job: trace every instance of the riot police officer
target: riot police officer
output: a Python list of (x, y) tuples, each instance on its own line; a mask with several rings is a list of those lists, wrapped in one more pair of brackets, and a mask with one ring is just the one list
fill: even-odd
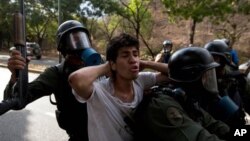
[(216, 39), (213, 41), (219, 41), (220, 40), (225, 42), (229, 48), (231, 56), (231, 60), (234, 65), (238, 67), (239, 65), (239, 59), (237, 51), (234, 49), (233, 48), (229, 39), (223, 38), (221, 39)]
[[(180, 141), (197, 140), (195, 141), (211, 140), (216, 141), (225, 138), (229, 132), (229, 126), (222, 122), (216, 120), (200, 106), (202, 100), (205, 99), (209, 101), (220, 101), (220, 97), (218, 96), (218, 92), (216, 78), (215, 69), (219, 64), (214, 61), (210, 53), (205, 49), (198, 47), (188, 47), (176, 51), (171, 57), (168, 64), (169, 70), (168, 75), (171, 82), (171, 87), (163, 87), (152, 92), (152, 96), (144, 100), (135, 114), (135, 120), (137, 124), (135, 128), (139, 139), (143, 138), (145, 140), (158, 140), (165, 141), (169, 140), (174, 141)], [(226, 114), (230, 114), (233, 111), (230, 111)]]
[[(236, 121), (230, 121), (230, 124), (240, 125), (244, 125), (245, 123), (245, 119), (244, 108), (248, 113), (249, 111), (249, 97), (250, 93), (246, 90), (247, 88), (247, 80), (245, 74), (240, 73), (237, 66), (231, 61), (231, 58), (230, 49), (226, 43), (222, 40), (215, 40), (206, 44), (204, 47), (206, 49), (211, 53), (214, 59), (220, 66), (216, 68), (216, 71), (218, 86), (220, 96), (227, 95), (240, 107), (240, 110), (238, 114), (238, 117), (234, 117), (237, 119), (233, 119)], [(220, 118), (215, 112), (214, 115), (215, 116), (219, 118)]]
[[(69, 20), (62, 23), (59, 27), (57, 31), (57, 50), (62, 53), (65, 58), (63, 62), (55, 66), (49, 67), (43, 72), (33, 81), (28, 84), (27, 92), (28, 96), (26, 105), (44, 96), (48, 96), (54, 93), (57, 107), (56, 115), (59, 126), (67, 132), (69, 136), (70, 141), (88, 141), (87, 126), (87, 117), (86, 104), (80, 103), (76, 100), (72, 93), (72, 90), (68, 83), (68, 77), (70, 73), (78, 69), (88, 65), (93, 65), (100, 64), (101, 58), (99, 54), (91, 47), (90, 35), (89, 32), (84, 25), (77, 21), (73, 20)], [(25, 58), (22, 58), (19, 51), (13, 50), (11, 53), (10, 59), (8, 61), (8, 67), (12, 74), (8, 85), (5, 90), (5, 100), (11, 96), (12, 87), (16, 81), (15, 74), (16, 76), (15, 69), (23, 69), (25, 63)]]
[(162, 51), (158, 54), (157, 55), (155, 59), (155, 63), (156, 62), (168, 63), (168, 61), (173, 52), (172, 49), (173, 48), (173, 44), (171, 40), (165, 40), (163, 43), (162, 47), (163, 47)]

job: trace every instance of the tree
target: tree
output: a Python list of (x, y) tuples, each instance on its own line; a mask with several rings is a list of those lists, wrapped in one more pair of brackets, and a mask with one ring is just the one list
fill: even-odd
[(233, 0), (162, 0), (163, 3), (168, 10), (167, 10), (169, 18), (172, 22), (179, 18), (190, 19), (192, 20), (192, 25), (190, 30), (190, 34), (189, 41), (190, 39), (190, 44), (194, 44), (194, 39), (196, 27), (196, 24), (202, 22), (205, 17), (220, 19), (223, 18), (225, 14), (229, 13), (232, 11), (231, 4)]
[(97, 11), (103, 11), (101, 12), (96, 12), (99, 13), (109, 14), (110, 15), (115, 14), (121, 17), (122, 18), (121, 25), (122, 26), (124, 31), (131, 32), (135, 33), (135, 35), (137, 39), (141, 39), (149, 51), (152, 57), (154, 58), (154, 54), (149, 46), (148, 40), (150, 37), (152, 29), (153, 22), (151, 18), (151, 15), (149, 9), (150, 4), (150, 0), (115, 0), (117, 1), (111, 0), (105, 0), (101, 2), (98, 0), (87, 0), (92, 3), (95, 8), (97, 8)]
[[(56, 33), (57, 25), (55, 28), (55, 23), (57, 23), (58, 11), (58, 5), (57, 1), (45, 0), (26, 0), (26, 12), (27, 34), (28, 40), (30, 40), (37, 41), (41, 46), (44, 39), (44, 38), (49, 37), (55, 37), (55, 31)], [(61, 0), (61, 4), (62, 20), (63, 21), (71, 19), (77, 19), (74, 17), (78, 17), (80, 9), (81, 0), (68, 1), (66, 0)], [(50, 28), (54, 28), (54, 33), (51, 33), (52, 30), (48, 28)], [(48, 29), (51, 32), (47, 32)]]
[(250, 1), (246, 0), (242, 0), (240, 1), (236, 0), (230, 4), (233, 9), (232, 12), (225, 16), (225, 20), (224, 18), (223, 21), (216, 22), (214, 23), (218, 26), (217, 27), (215, 30), (216, 35), (221, 38), (226, 38), (230, 40), (230, 46), (233, 47), (234, 45), (241, 37), (245, 32), (249, 31), (250, 27), (249, 26), (250, 16), (249, 18), (250, 10)]
[[(94, 6), (90, 1), (86, 1), (88, 2), (83, 3), (81, 7), (81, 15), (85, 17), (89, 17), (86, 20), (88, 26), (91, 33), (92, 32), (93, 34), (98, 33), (95, 35), (103, 35), (106, 40), (109, 41), (110, 41), (113, 36), (114, 33), (121, 21), (120, 17), (117, 17), (119, 16), (113, 14), (107, 15), (99, 8), (94, 7)], [(97, 27), (94, 25), (96, 24), (100, 25)], [(97, 28), (99, 29), (94, 29), (93, 27)], [(97, 36), (96, 38), (98, 38)]]
[(41, 1), (33, 0), (27, 0), (25, 4), (26, 16), (26, 29), (27, 27), (26, 35), (27, 41), (35, 41), (39, 43), (42, 47), (43, 40), (48, 36), (47, 31), (47, 30), (52, 23), (53, 22), (55, 22), (56, 16), (55, 10), (50, 6), (48, 5), (52, 5), (54, 4), (49, 1), (43, 1), (43, 3), (39, 2)]
[(100, 23), (99, 24), (101, 25), (100, 29), (106, 38), (107, 41), (110, 41), (114, 35), (115, 31), (118, 27), (121, 22), (122, 19), (120, 17), (113, 15), (115, 16), (110, 16), (102, 17), (102, 19)]
[(117, 14), (124, 18), (125, 26), (127, 25), (127, 28), (130, 29), (130, 28), (134, 30), (136, 35), (137, 39), (141, 39), (147, 48), (152, 58), (154, 58), (154, 54), (151, 49), (147, 40), (150, 38), (151, 33), (153, 25), (153, 22), (151, 18), (151, 14), (149, 10), (150, 2), (149, 0), (131, 0), (130, 3), (126, 4), (125, 2), (121, 1), (120, 1), (124, 8), (123, 10), (117, 12)]
[(13, 27), (13, 14), (17, 9), (18, 8), (16, 3), (9, 1), (0, 1), (0, 28), (1, 26), (0, 35), (0, 48), (6, 47), (10, 47), (10, 42), (12, 41)]

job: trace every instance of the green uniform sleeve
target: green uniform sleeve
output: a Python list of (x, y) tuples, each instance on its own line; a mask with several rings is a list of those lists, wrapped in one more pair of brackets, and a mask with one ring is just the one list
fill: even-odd
[[(173, 98), (166, 95), (162, 95), (156, 98), (153, 98), (146, 110), (145, 115), (144, 114), (145, 118), (144, 124), (145, 123), (147, 127), (155, 138), (162, 141), (205, 141), (203, 140), (210, 141), (217, 141), (221, 140), (216, 135), (211, 133), (207, 129), (202, 126), (202, 123), (198, 122), (192, 120), (189, 116), (183, 109), (180, 104), (176, 102)], [(203, 119), (205, 120), (209, 119), (208, 117), (207, 119)]]
[[(49, 95), (53, 93), (57, 90), (58, 90), (58, 78), (60, 77), (56, 66), (48, 68), (44, 71), (44, 72), (39, 75), (35, 80), (29, 83), (28, 84), (27, 89), (28, 99), (26, 105), (35, 100), (43, 96)], [(12, 93), (14, 88), (14, 84), (8, 83), (4, 91), (4, 99), (11, 98), (11, 93)]]
[(202, 111), (203, 117), (204, 117), (202, 125), (203, 125), (203, 127), (207, 129), (210, 133), (215, 134), (219, 137), (224, 138), (225, 138), (230, 131), (230, 129), (228, 125), (223, 122), (219, 120), (214, 119), (210, 114), (205, 111), (206, 110), (201, 109)]
[(56, 67), (55, 66), (53, 67), (47, 68), (44, 72), (39, 75), (36, 79), (28, 84), (28, 91), (27, 89), (28, 95), (28, 103), (29, 103), (43, 96), (47, 96), (50, 95), (58, 90), (59, 88), (58, 84), (59, 78), (60, 77)]
[(6, 99), (11, 98), (11, 94), (13, 90), (13, 86), (14, 84), (10, 82), (6, 85), (4, 92), (4, 95), (3, 99)]

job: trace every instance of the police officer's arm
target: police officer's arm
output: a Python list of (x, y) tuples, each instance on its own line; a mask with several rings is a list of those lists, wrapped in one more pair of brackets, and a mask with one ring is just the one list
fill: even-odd
[(201, 109), (204, 116), (203, 125), (210, 133), (215, 134), (219, 137), (224, 139), (225, 138), (227, 137), (229, 132), (230, 132), (230, 127), (226, 124), (223, 122), (219, 120), (214, 119), (210, 114), (205, 111), (206, 110)]
[(156, 71), (159, 72), (161, 72), (156, 75), (156, 82), (159, 83), (157, 82), (161, 82), (165, 81), (164, 82), (169, 80), (167, 76), (168, 70), (168, 64), (164, 63), (154, 62), (152, 61), (148, 61), (140, 60), (140, 70), (144, 69), (145, 68), (151, 69)]
[(162, 52), (161, 52), (158, 54), (157, 55), (155, 59), (155, 62), (163, 62), (163, 56), (164, 56)]
[(110, 73), (110, 66), (108, 62), (107, 63), (96, 66), (85, 67), (76, 71), (71, 74), (70, 75), (68, 81), (69, 79), (69, 83), (76, 93), (77, 94), (82, 97), (82, 98), (87, 99), (91, 96), (93, 89), (93, 82), (98, 78), (102, 76), (107, 75)]
[(20, 70), (24, 69), (24, 68), (26, 64), (26, 60), (22, 57), (20, 52), (18, 50), (12, 49), (14, 50), (11, 50), (10, 54), (10, 58), (8, 60), (7, 66), (11, 73), (11, 76), (9, 82), (4, 91), (4, 99), (8, 98), (8, 96), (9, 98), (12, 91), (12, 87), (16, 82), (16, 71), (14, 70)]
[[(56, 67), (51, 67), (49, 68), (48, 68), (42, 73), (34, 80), (32, 82), (28, 83), (27, 90), (27, 95), (26, 104), (30, 103), (43, 96), (52, 94), (53, 93), (59, 88), (58, 85), (59, 77), (62, 77), (62, 75), (58, 74), (58, 71)], [(11, 53), (10, 57), (8, 61), (8, 68), (11, 72), (11, 77), (8, 84), (5, 89), (4, 94), (4, 99), (11, 98), (13, 91), (13, 86), (16, 82), (16, 69), (23, 69), (26, 63), (27, 63), (26, 59), (25, 59), (21, 56), (20, 52), (16, 50), (12, 50)]]

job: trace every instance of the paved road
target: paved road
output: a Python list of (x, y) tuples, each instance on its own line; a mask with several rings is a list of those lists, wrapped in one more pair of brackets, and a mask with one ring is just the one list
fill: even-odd
[[(59, 58), (55, 58), (43, 56), (40, 60), (37, 60), (33, 58), (31, 59), (30, 64), (39, 65), (51, 66), (52, 65), (58, 64), (59, 60)], [(0, 55), (0, 63), (6, 63), (9, 58), (9, 55)]]
[[(30, 104), (24, 109), (20, 111), (10, 111), (1, 116), (0, 117), (0, 141), (65, 141), (68, 139), (67, 135), (64, 130), (62, 130), (58, 127), (54, 112), (55, 112), (56, 107), (49, 102), (49, 97), (44, 97)], [(10, 76), (10, 72), (6, 69), (0, 67), (1, 76), (0, 79), (0, 101), (2, 101), (3, 95), (3, 91), (5, 87), (8, 82)], [(31, 81), (39, 75), (34, 73), (29, 73), (29, 80)]]

